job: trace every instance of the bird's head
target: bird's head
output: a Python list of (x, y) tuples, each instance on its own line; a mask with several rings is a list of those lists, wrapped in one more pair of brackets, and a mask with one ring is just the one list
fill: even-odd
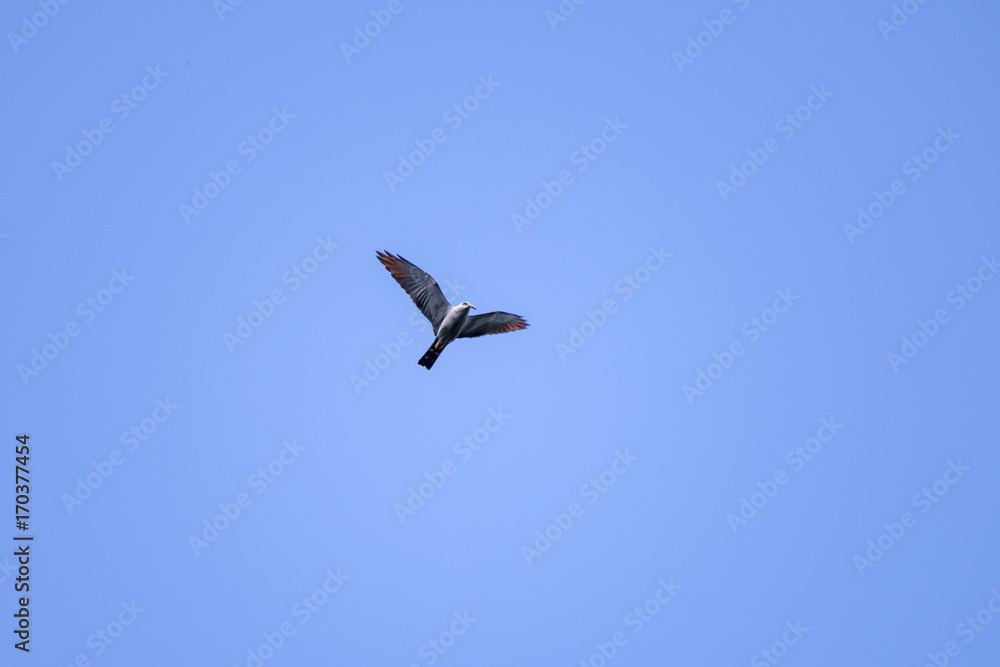
[(464, 301), (458, 306), (465, 308), (467, 311), (470, 307), (472, 309), (476, 309), (476, 307), (468, 302)]

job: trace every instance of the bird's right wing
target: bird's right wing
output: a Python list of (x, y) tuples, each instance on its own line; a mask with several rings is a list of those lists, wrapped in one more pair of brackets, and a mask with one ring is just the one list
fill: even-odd
[(451, 307), (434, 278), (402, 257), (394, 255), (390, 253), (377, 251), (377, 256), (380, 261), (410, 297), (423, 314), (432, 324), (435, 334), (445, 316), (449, 311)]
[(457, 337), (462, 338), (478, 337), (483, 335), (496, 334), (524, 329), (529, 325), (521, 316), (497, 311), (468, 317), (463, 328)]

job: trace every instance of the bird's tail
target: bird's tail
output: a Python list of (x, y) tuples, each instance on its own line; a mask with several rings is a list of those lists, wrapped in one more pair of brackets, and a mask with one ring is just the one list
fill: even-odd
[(439, 348), (436, 340), (419, 361), (418, 364), (430, 370), (433, 365), (443, 350), (443, 346)]

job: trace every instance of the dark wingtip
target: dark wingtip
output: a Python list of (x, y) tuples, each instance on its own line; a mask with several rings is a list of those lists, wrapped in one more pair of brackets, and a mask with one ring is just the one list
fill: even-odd
[(396, 278), (396, 274), (393, 270), (394, 266), (398, 270), (400, 267), (399, 262), (399, 258), (386, 251), (376, 251), (376, 255), (378, 259), (388, 271)]

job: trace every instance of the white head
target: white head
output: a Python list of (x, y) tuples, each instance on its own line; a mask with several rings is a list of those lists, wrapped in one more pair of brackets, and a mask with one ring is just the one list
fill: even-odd
[(468, 310), (469, 308), (476, 309), (476, 307), (468, 302), (464, 301), (460, 303), (458, 307), (467, 309)]

